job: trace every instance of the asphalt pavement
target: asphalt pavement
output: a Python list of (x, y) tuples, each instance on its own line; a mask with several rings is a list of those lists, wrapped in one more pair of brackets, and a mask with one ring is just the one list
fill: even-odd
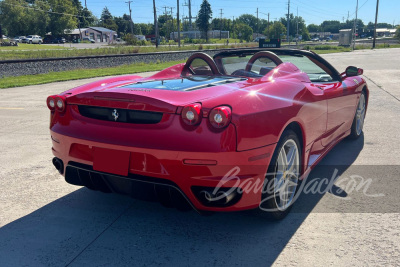
[(251, 212), (220, 213), (209, 216), (201, 216), (194, 212), (182, 212), (164, 207), (157, 203), (142, 202), (121, 195), (100, 193), (67, 184), (50, 163), (52, 158), (49, 130), (49, 112), (45, 103), (46, 97), (99, 78), (6, 89), (0, 91), (0, 266), (171, 266), (224, 266), (233, 265), (256, 266), (293, 266), (297, 265), (318, 266), (334, 265), (343, 266), (398, 266), (400, 258), (400, 206), (399, 201), (400, 143), (398, 139), (400, 131), (400, 49), (379, 49), (324, 55), (340, 72), (350, 65), (362, 67), (370, 90), (370, 99), (363, 136), (357, 140), (342, 140), (314, 170), (304, 185), (308, 189), (325, 177), (334, 183), (329, 191), (316, 194), (302, 194), (295, 204), (291, 214), (282, 221), (274, 222), (253, 216)]

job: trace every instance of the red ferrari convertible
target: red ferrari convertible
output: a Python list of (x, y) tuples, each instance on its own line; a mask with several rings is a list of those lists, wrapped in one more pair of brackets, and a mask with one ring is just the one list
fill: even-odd
[(261, 213), (266, 211), (275, 218), (283, 218), (292, 207), (301, 179), (344, 137), (358, 138), (362, 133), (369, 93), (365, 80), (361, 76), (364, 70), (351, 66), (341, 74), (321, 57), (310, 51), (286, 49), (241, 49), (221, 52), (212, 57), (204, 53), (195, 53), (183, 64), (175, 65), (147, 78), (132, 75), (110, 78), (87, 84), (47, 98), (47, 105), (51, 112), (50, 127), (54, 165), (68, 183), (100, 191), (127, 194), (140, 199), (158, 200), (165, 205), (184, 209), (193, 208), (198, 211), (235, 211), (255, 208)]

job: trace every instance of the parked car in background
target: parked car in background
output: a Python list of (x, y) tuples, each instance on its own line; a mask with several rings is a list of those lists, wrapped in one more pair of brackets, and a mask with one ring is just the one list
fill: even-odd
[(65, 43), (66, 41), (67, 40), (63, 37), (56, 37), (52, 39), (52, 43)]
[(53, 40), (54, 39), (48, 36), (47, 36), (45, 37), (44, 37), (42, 41), (44, 44), (48, 44), (52, 43)]
[(30, 43), (32, 41), (32, 37), (34, 36), (31, 35), (30, 35), (26, 36), (26, 37), (22, 39), (22, 43)]
[(28, 37), (30, 36), (27, 36), (23, 38), (20, 38), (20, 42), (23, 43), (28, 43), (29, 42), (29, 38)]
[(321, 40), (317, 37), (312, 39), (310, 40), (316, 42), (320, 41)]
[(8, 37), (4, 35), (3, 34), (1, 39), (6, 40), (8, 40)]
[(41, 37), (37, 35), (29, 35), (21, 41), (24, 43), (33, 44), (42, 44), (43, 42), (43, 41)]
[(84, 39), (83, 37), (83, 41), (94, 43), (95, 43), (95, 40), (94, 40), (90, 38), (85, 37)]
[(15, 38), (14, 36), (14, 41), (20, 43), (23, 41), (21, 40), (27, 37), (24, 36), (16, 36)]
[(260, 39), (267, 39), (264, 37), (257, 37), (252, 41), (255, 42), (259, 42)]

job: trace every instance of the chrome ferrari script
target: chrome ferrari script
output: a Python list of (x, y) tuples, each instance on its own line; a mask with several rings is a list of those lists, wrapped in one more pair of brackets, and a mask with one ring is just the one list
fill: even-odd
[(117, 121), (117, 120), (119, 116), (119, 115), (116, 109), (114, 109), (112, 113), (112, 117), (113, 116), (115, 121)]

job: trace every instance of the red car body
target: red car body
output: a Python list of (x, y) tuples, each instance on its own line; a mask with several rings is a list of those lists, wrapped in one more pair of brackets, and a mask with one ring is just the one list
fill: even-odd
[[(147, 78), (131, 75), (109, 78), (75, 88), (48, 99), (48, 105), (51, 110), (50, 127), (52, 141), (53, 163), (69, 183), (107, 192), (114, 192), (132, 195), (144, 199), (160, 199), (166, 206), (175, 205), (182, 209), (189, 205), (199, 211), (233, 211), (257, 208), (261, 200), (261, 189), (244, 190), (229, 203), (210, 205), (200, 198), (199, 192), (204, 189), (210, 190), (219, 186), (221, 179), (229, 174), (235, 175), (237, 179), (224, 182), (223, 188), (236, 187), (256, 178), (262, 182), (282, 133), (289, 128), (297, 133), (301, 144), (302, 174), (308, 173), (334, 145), (350, 134), (358, 100), (363, 90), (368, 95), (366, 82), (358, 75), (350, 76), (345, 73), (339, 74), (331, 65), (314, 53), (307, 51), (276, 49), (268, 50), (280, 57), (302, 55), (328, 72), (331, 77), (329, 81), (312, 82), (307, 74), (291, 62), (284, 62), (269, 70), (267, 74), (235, 75), (227, 73), (221, 60), (225, 55), (252, 56), (262, 50), (255, 49), (223, 52), (213, 57), (217, 69), (213, 65), (199, 70), (200, 76), (192, 71), (193, 60), (205, 57), (200, 52), (191, 57), (186, 64), (178, 64)], [(227, 125), (221, 128), (213, 122), (210, 113), (217, 107), (227, 107)], [(196, 123), (185, 122), (182, 113), (185, 108), (199, 112)], [(197, 76), (201, 83), (196, 88)], [(239, 166), (237, 173), (231, 171)], [(170, 83), (172, 88), (164, 89)]]

